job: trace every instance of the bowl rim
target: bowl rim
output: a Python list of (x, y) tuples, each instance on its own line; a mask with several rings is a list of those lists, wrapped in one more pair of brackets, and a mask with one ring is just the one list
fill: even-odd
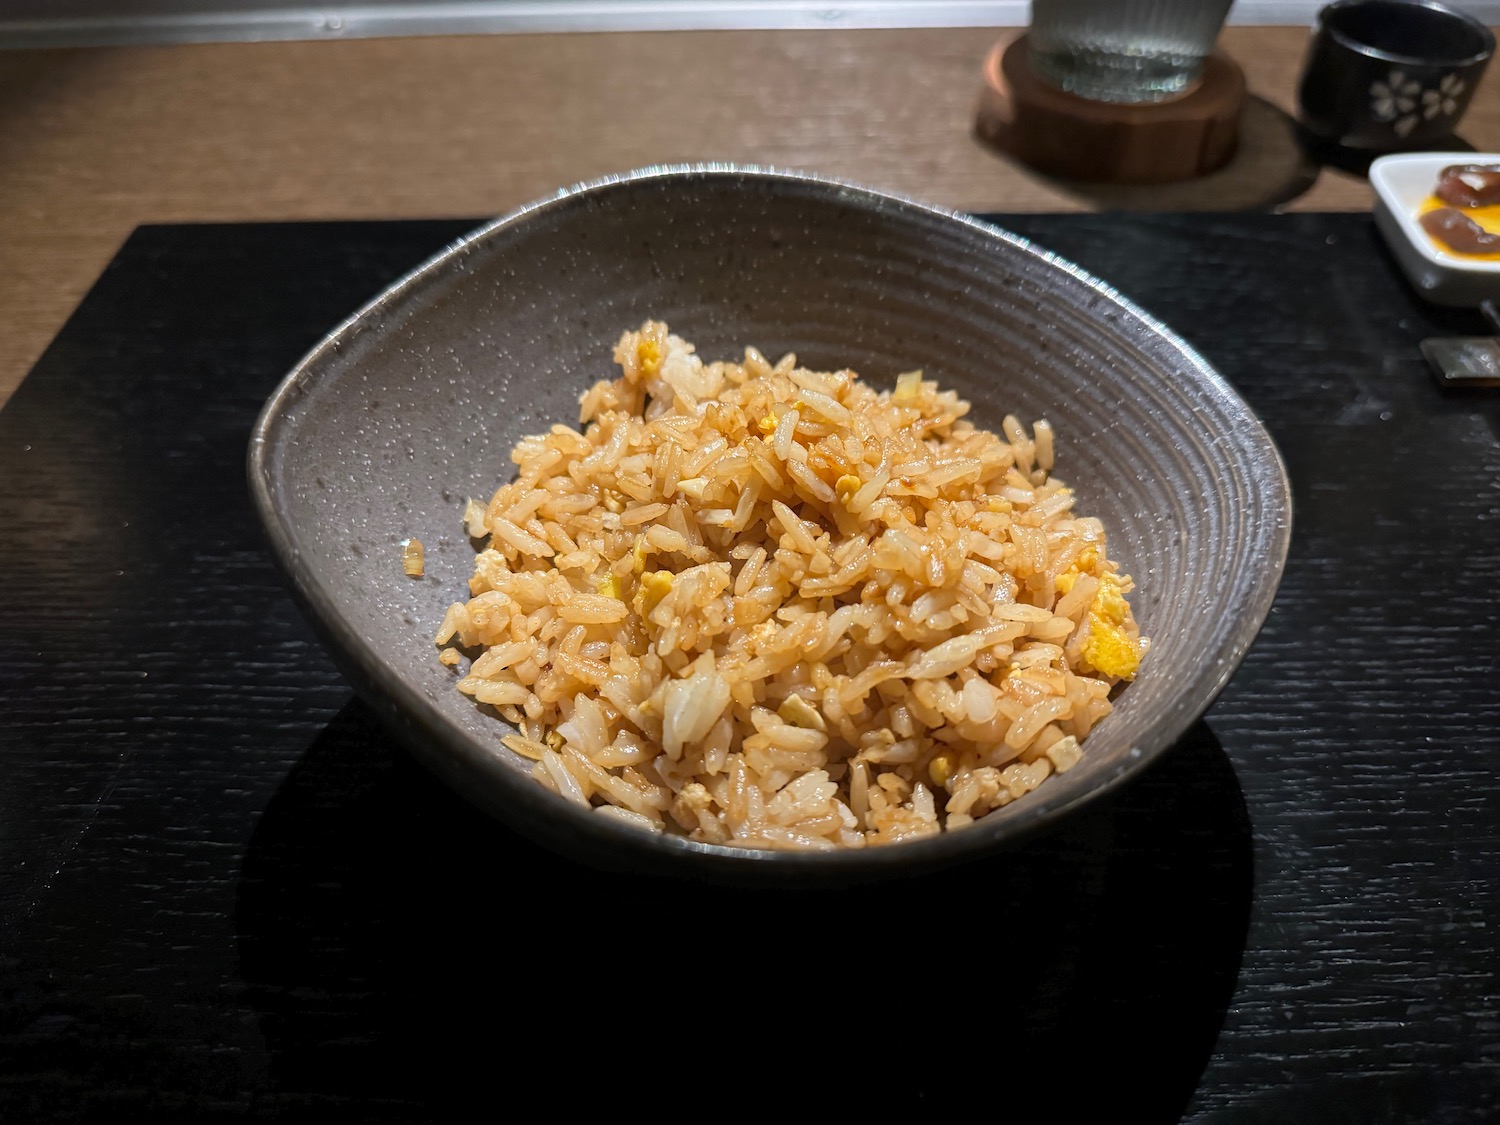
[(1178, 355), (1220, 407), (1234, 417), (1235, 436), (1258, 471), (1246, 477), (1264, 487), (1250, 490), (1263, 505), (1253, 546), (1264, 562), (1236, 605), (1220, 607), (1225, 626), (1189, 681), (1139, 733), (1122, 761), (1090, 787), (1066, 797), (1049, 797), (1045, 786), (1028, 795), (1026, 807), (999, 821), (981, 818), (965, 829), (881, 847), (794, 851), (709, 844), (666, 833), (653, 833), (582, 810), (498, 761), (487, 773), (506, 794), (499, 804), (478, 793), (463, 796), (490, 809), (566, 822), (588, 851), (598, 844), (622, 853), (619, 866), (656, 865), (678, 874), (727, 879), (796, 873), (833, 879), (880, 877), (966, 861), (1017, 842), (1122, 786), (1175, 744), (1218, 697), (1255, 640), (1275, 599), (1288, 555), (1292, 524), (1292, 493), (1284, 459), (1261, 419), (1217, 371), (1184, 339), (1110, 285), (1070, 261), (996, 225), (943, 206), (814, 172), (728, 162), (653, 165), (567, 185), (481, 224), (406, 272), (326, 333), (287, 373), (266, 401), (253, 427), (245, 461), (249, 490), (274, 555), (293, 592), (358, 690), (387, 715), (412, 722), (450, 758), (472, 752), (471, 764), (495, 756), (402, 677), (353, 627), (302, 557), (292, 531), (278, 510), (273, 458), (290, 409), (329, 369), (327, 365), (380, 314), (394, 312), (420, 289), (444, 281), (459, 262), (501, 232), (584, 195), (652, 181), (692, 178), (782, 181), (823, 190), (876, 209), (910, 210), (967, 227), (988, 241), (1007, 245), (1066, 273), (1148, 329), (1146, 339)]
[(1455, 164), (1500, 164), (1500, 153), (1448, 152), (1433, 152), (1390, 154), (1377, 158), (1370, 166), (1368, 178), (1378, 200), (1389, 213), (1407, 243), (1430, 264), (1447, 271), (1475, 275), (1500, 275), (1500, 257), (1487, 259), (1466, 257), (1447, 252), (1435, 245), (1418, 224), (1413, 205), (1398, 186), (1397, 178), (1401, 173), (1416, 169), (1424, 169), (1429, 182), (1421, 197), (1431, 196), (1437, 173), (1443, 168)]

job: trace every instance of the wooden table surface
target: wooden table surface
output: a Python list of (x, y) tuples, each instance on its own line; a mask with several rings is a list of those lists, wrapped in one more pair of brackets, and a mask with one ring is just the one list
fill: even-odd
[[(570, 182), (653, 163), (727, 159), (814, 170), (962, 208), (995, 211), (1076, 211), (1091, 203), (1006, 161), (973, 139), (972, 117), (983, 54), (1015, 30), (945, 29), (917, 31), (776, 31), (436, 38), (0, 52), (0, 299), (6, 330), (0, 337), (0, 404), (5, 401), (132, 228), (154, 222), (463, 216), (496, 213)], [(1232, 27), (1220, 44), (1245, 69), (1251, 94), (1289, 113), (1308, 33), (1305, 28)], [(1361, 210), (1369, 207), (1369, 186), (1359, 178), (1328, 170), (1288, 207), (1303, 210)], [(1480, 150), (1500, 148), (1500, 81), (1492, 77), (1479, 91), (1460, 132)]]

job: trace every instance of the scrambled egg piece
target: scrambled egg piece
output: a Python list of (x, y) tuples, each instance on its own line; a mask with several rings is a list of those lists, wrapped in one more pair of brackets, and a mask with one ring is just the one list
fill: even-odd
[(767, 414), (758, 421), (758, 429), (762, 434), (766, 435), (773, 434), (777, 427), (778, 421), (774, 414)]
[(596, 592), (600, 595), (618, 600), (621, 598), (620, 590), (618, 580), (612, 575), (599, 583), (596, 588)]
[(1089, 609), (1089, 635), (1081, 655), (1095, 670), (1113, 678), (1131, 679), (1138, 669), (1142, 653), (1141, 646), (1131, 639), (1122, 627), (1130, 610), (1123, 594), (1121, 580), (1113, 574), (1100, 575), (1100, 589)]
[(928, 764), (928, 775), (931, 782), (939, 788), (945, 787), (952, 776), (957, 759), (955, 754), (951, 750), (941, 752), (933, 757)]
[[(1099, 558), (1097, 550), (1092, 545), (1083, 549), (1071, 567), (1056, 578), (1055, 587), (1059, 595), (1070, 593), (1079, 577), (1084, 574), (1093, 574), (1097, 572)], [(1101, 576), (1101, 582), (1106, 577), (1117, 582), (1112, 575)]]
[(1122, 630), (1103, 621), (1098, 617), (1092, 617), (1090, 635), (1083, 651), (1083, 658), (1098, 671), (1113, 678), (1128, 679), (1133, 677), (1139, 666), (1141, 654), (1136, 646)]
[(1099, 556), (1095, 547), (1086, 547), (1071, 568), (1056, 577), (1055, 586), (1058, 595), (1068, 595), (1083, 574), (1095, 574), (1100, 586), (1088, 610), (1088, 636), (1081, 654), (1083, 660), (1099, 673), (1118, 679), (1132, 679), (1138, 668), (1145, 647), (1130, 637), (1123, 627), (1130, 613), (1124, 592), (1125, 580), (1111, 572), (1098, 573)]
[(1124, 596), (1120, 580), (1112, 573), (1100, 577), (1100, 587), (1090, 611), (1094, 615), (1103, 617), (1116, 626), (1123, 624), (1129, 612), (1129, 608)]
[(638, 365), (641, 375), (646, 378), (653, 378), (659, 373), (663, 357), (662, 350), (659, 343), (652, 339), (643, 336), (637, 346), (637, 357)]
[(649, 614), (672, 589), (674, 577), (669, 571), (660, 570), (646, 573), (642, 575), (635, 601), (636, 612), (643, 617)]

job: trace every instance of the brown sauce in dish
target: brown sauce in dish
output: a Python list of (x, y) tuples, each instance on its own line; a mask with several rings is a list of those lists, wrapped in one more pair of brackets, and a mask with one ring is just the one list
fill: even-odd
[(1468, 209), (1500, 204), (1500, 165), (1451, 165), (1441, 170), (1434, 193), (1437, 199), (1452, 206)]
[(1425, 200), (1417, 214), (1417, 221), (1439, 250), (1458, 256), (1483, 259), (1500, 259), (1500, 203), (1459, 210), (1435, 195)]
[(1452, 207), (1442, 207), (1425, 212), (1418, 220), (1425, 232), (1445, 249), (1465, 256), (1488, 257), (1500, 256), (1500, 235), (1488, 231), (1462, 211)]

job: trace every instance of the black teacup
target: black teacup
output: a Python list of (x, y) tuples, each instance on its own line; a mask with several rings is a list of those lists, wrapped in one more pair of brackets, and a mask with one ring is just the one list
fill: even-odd
[(1320, 10), (1299, 89), (1300, 124), (1314, 142), (1367, 155), (1428, 148), (1449, 138), (1468, 105), (1496, 44), (1489, 28), (1465, 13), (1430, 0), (1340, 0)]

